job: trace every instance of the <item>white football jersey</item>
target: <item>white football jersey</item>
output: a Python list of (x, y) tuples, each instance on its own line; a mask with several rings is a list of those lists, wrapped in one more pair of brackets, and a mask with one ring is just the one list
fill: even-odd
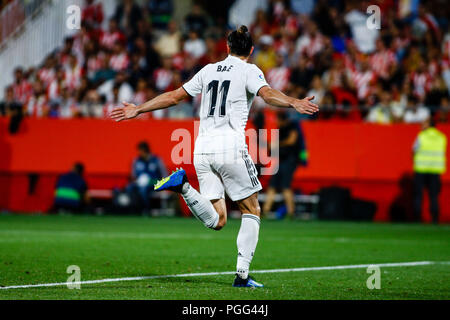
[(187, 93), (193, 97), (201, 93), (202, 95), (199, 115), (200, 119), (199, 133), (195, 145), (194, 154), (224, 153), (233, 150), (246, 149), (245, 138), (245, 129), (252, 101), (261, 87), (268, 85), (262, 72), (256, 65), (248, 63), (236, 57), (230, 55), (224, 60), (213, 64), (209, 64), (202, 69), (189, 81), (182, 86)]

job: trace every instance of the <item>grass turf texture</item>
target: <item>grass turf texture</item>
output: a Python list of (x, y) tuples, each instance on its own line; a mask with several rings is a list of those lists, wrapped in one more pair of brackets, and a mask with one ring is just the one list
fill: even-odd
[[(220, 232), (207, 230), (195, 219), (175, 218), (60, 216), (5, 216), (0, 216), (0, 285), (5, 286), (60, 282), (65, 282), (69, 276), (66, 272), (68, 265), (78, 265), (81, 269), (81, 280), (222, 271), (234, 271), (236, 256), (236, 237), (241, 221), (233, 220)], [(81, 285), (81, 290), (68, 290), (67, 286), (0, 290), (0, 299), (290, 299), (450, 299), (450, 281), (449, 264), (435, 264), (423, 266), (381, 268), (381, 290), (368, 290), (365, 283), (369, 275), (365, 269), (335, 270), (259, 274), (255, 277), (267, 287), (262, 289), (235, 288), (231, 287), (234, 276), (229, 275), (158, 279)], [(268, 221), (263, 219), (258, 247), (252, 265), (253, 269), (271, 269), (416, 261), (450, 261), (450, 226), (445, 226), (330, 222)]]

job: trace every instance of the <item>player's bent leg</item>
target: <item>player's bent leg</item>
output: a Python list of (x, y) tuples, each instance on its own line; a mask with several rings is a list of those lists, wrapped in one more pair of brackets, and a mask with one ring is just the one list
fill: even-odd
[(180, 193), (194, 216), (204, 224), (208, 228), (213, 229), (217, 228), (219, 221), (219, 216), (210, 200), (204, 197), (194, 188), (188, 182), (185, 171), (183, 169), (179, 169), (168, 177), (164, 178), (155, 185), (155, 191), (168, 190)]
[(219, 221), (217, 225), (214, 229), (216, 230), (220, 230), (226, 225), (227, 219), (227, 212), (225, 199), (222, 198), (220, 199), (211, 200), (211, 204), (212, 203), (214, 208), (219, 215)]
[(238, 287), (263, 287), (263, 285), (257, 282), (251, 277), (249, 275), (249, 268), (258, 242), (260, 223), (260, 208), (256, 192), (249, 197), (245, 199), (237, 201), (238, 206), (242, 214), (241, 226), (238, 234), (237, 241), (238, 255), (236, 269), (236, 277), (233, 286)]

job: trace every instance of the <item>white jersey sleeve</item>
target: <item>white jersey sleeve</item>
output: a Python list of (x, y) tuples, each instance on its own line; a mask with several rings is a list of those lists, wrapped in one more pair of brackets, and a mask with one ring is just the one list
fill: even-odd
[(250, 64), (248, 67), (247, 73), (247, 77), (246, 88), (248, 92), (256, 96), (260, 88), (264, 86), (268, 86), (268, 84), (266, 81), (263, 73), (256, 65)]
[(187, 93), (191, 96), (194, 97), (202, 92), (203, 84), (203, 75), (205, 67), (198, 72), (187, 82), (182, 86)]

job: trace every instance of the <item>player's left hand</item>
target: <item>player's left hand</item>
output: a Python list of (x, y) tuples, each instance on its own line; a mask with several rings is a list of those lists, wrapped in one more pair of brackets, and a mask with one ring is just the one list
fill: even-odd
[(115, 109), (110, 113), (110, 117), (114, 120), (118, 122), (121, 121), (135, 118), (138, 115), (137, 106), (134, 104), (123, 102), (124, 107)]

